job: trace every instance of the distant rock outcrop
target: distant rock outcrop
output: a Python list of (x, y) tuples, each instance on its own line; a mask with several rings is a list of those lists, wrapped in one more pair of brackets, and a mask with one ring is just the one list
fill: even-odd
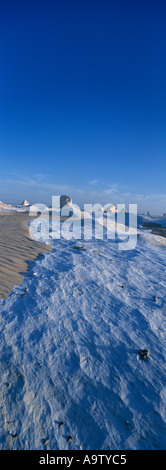
[(20, 204), (13, 204), (15, 205), (8, 203), (2, 203), (4, 202), (0, 201), (0, 212), (5, 211), (11, 211), (24, 212), (28, 210), (25, 208), (29, 206), (29, 202), (25, 200)]
[(109, 213), (109, 212), (113, 213), (117, 212), (116, 206), (112, 204), (107, 204), (104, 210), (105, 212)]
[(9, 209), (13, 207), (12, 205), (8, 203), (3, 203), (1, 200), (0, 202), (0, 207), (5, 208), (9, 208)]
[(21, 204), (21, 206), (29, 206), (29, 202), (26, 200), (24, 200)]
[(72, 204), (72, 200), (71, 197), (70, 197), (66, 195), (62, 195), (61, 197), (60, 195), (60, 208), (64, 207), (65, 205), (70, 204), (70, 205)]

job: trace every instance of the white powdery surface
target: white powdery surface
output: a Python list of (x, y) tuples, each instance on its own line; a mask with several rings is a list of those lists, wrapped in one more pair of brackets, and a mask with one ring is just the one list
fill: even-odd
[[(10, 298), (0, 303), (1, 395), (0, 422), (1, 420), (0, 449), (95, 449), (99, 450), (106, 449), (165, 449), (166, 414), (165, 410), (166, 392), (165, 361), (166, 352), (165, 343), (166, 293), (166, 246), (149, 243), (147, 233), (145, 241), (140, 235), (135, 250), (119, 252), (117, 241), (105, 240), (77, 241), (56, 240), (52, 241), (53, 251), (30, 263), (30, 267), (22, 284), (13, 288)], [(140, 360), (138, 352), (140, 348), (149, 348), (150, 355), (147, 361)], [(78, 251), (73, 248), (79, 244), (85, 246), (86, 250)], [(71, 443), (67, 442), (69, 434), (72, 438)], [(152, 298), (157, 295), (158, 303)], [(64, 425), (59, 427), (61, 421)]]

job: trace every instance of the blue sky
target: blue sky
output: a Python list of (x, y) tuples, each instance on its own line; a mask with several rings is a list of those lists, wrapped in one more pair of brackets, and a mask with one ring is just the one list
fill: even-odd
[(162, 1), (153, 1), (69, 0), (30, 0), (18, 1), (0, 0), (0, 33), (1, 40), (0, 57), (1, 63), (0, 86), (0, 159), (1, 163), (0, 184), (0, 200), (17, 203), (26, 198), (31, 202), (44, 202), (50, 205), (52, 195), (66, 193), (72, 196), (74, 202), (82, 205), (87, 202), (138, 203), (139, 210), (149, 210), (155, 213), (166, 212), (166, 37), (165, 21), (166, 17), (166, 3)]

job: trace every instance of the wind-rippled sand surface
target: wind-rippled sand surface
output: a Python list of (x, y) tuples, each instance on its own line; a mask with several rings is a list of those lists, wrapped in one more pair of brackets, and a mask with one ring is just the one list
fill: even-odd
[(26, 272), (28, 268), (28, 261), (33, 260), (41, 253), (45, 253), (46, 251), (50, 251), (50, 247), (45, 245), (30, 238), (28, 225), (25, 224), (33, 219), (29, 217), (29, 213), (8, 213), (0, 213), (0, 297), (5, 298), (13, 286), (22, 282), (24, 276), (21, 274)]
[[(165, 411), (166, 395), (166, 374), (165, 370), (166, 348), (166, 246), (162, 244), (160, 238), (145, 232), (143, 239), (140, 234), (135, 250), (119, 252), (117, 240), (68, 241), (64, 239), (51, 241), (52, 252), (46, 254), (31, 265), (21, 285), (14, 287), (9, 298), (2, 301), (0, 308), (0, 368), (1, 372), (0, 391), (1, 396), (0, 413), (0, 449), (95, 449), (99, 450), (110, 449), (165, 449), (166, 415)], [(147, 361), (141, 360), (138, 353), (140, 348), (148, 348), (150, 353)], [(85, 249), (80, 251), (75, 249), (75, 244), (84, 245)]]

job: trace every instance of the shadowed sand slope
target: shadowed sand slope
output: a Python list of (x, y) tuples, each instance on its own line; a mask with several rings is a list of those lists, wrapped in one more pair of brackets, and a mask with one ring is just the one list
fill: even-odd
[(29, 228), (26, 222), (33, 219), (29, 217), (29, 213), (2, 213), (0, 216), (0, 297), (5, 298), (9, 293), (14, 285), (19, 284), (23, 281), (23, 277), (22, 273), (26, 272), (28, 268), (28, 261), (33, 260), (41, 253), (51, 251), (51, 247), (47, 245), (32, 239), (29, 234)]

